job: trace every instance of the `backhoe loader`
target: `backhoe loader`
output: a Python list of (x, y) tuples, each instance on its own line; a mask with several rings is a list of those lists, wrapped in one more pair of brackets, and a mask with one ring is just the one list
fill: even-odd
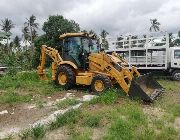
[(82, 32), (80, 33), (68, 33), (60, 35), (60, 38), (63, 42), (62, 50), (58, 52), (59, 51), (55, 49), (42, 44), (41, 51), (40, 63), (37, 69), (40, 79), (44, 80), (47, 79), (45, 73), (45, 69), (46, 55), (52, 58), (53, 62), (52, 63), (52, 80), (66, 89), (70, 89), (75, 85), (87, 85), (91, 86), (92, 91), (96, 93), (100, 94), (104, 91), (111, 88), (115, 84), (119, 84), (125, 93), (131, 98), (138, 98), (142, 100), (152, 102), (156, 97), (162, 93), (162, 86), (149, 75), (141, 76), (139, 72), (137, 71), (136, 67), (131, 67), (130, 70), (126, 68), (127, 62), (121, 58), (118, 54), (114, 53), (111, 55), (107, 54), (102, 50), (100, 50), (100, 46), (95, 38), (86, 33)]

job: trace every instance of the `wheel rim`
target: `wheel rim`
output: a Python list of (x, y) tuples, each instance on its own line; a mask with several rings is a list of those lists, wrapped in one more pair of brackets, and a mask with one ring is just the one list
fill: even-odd
[(58, 78), (59, 84), (61, 85), (65, 85), (67, 82), (67, 77), (65, 73), (64, 72), (60, 72)]
[(104, 90), (104, 85), (102, 81), (100, 80), (96, 80), (95, 83), (95, 87), (96, 91), (100, 92)]
[(176, 80), (180, 80), (180, 73), (175, 73), (174, 76)]

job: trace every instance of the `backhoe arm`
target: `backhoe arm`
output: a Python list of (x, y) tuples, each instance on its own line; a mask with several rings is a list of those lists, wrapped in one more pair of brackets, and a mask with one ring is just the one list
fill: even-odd
[(37, 72), (41, 80), (46, 80), (47, 78), (45, 73), (45, 69), (46, 55), (47, 55), (53, 60), (52, 65), (52, 79), (55, 80), (55, 76), (57, 68), (57, 64), (63, 61), (57, 50), (53, 48), (49, 47), (45, 46), (47, 45), (42, 45), (41, 50), (40, 64), (39, 65), (37, 68)]
[(102, 53), (98, 54), (90, 55), (89, 59), (90, 61), (90, 68), (93, 70), (99, 69), (96, 71), (106, 71), (110, 76), (110, 77), (115, 79), (117, 83), (121, 86), (124, 91), (128, 94), (130, 85), (133, 78), (134, 74), (138, 74), (136, 75), (139, 76), (139, 72), (137, 71), (135, 67), (132, 67), (131, 71), (123, 65), (123, 59), (121, 59), (114, 54), (115, 55), (109, 55), (105, 53)]

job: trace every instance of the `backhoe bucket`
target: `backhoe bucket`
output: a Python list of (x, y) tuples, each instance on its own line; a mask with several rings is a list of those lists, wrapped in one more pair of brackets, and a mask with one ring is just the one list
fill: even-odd
[(147, 102), (151, 102), (158, 96), (163, 92), (163, 87), (154, 79), (153, 79), (152, 75), (148, 74), (146, 75), (134, 78), (131, 82), (130, 88), (128, 93), (130, 98), (133, 99), (140, 99)]

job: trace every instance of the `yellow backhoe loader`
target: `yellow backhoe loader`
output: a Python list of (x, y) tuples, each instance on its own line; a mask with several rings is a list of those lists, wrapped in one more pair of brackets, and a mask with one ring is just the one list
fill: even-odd
[(52, 58), (53, 62), (52, 63), (52, 80), (66, 89), (70, 89), (75, 85), (87, 85), (91, 86), (92, 91), (99, 94), (106, 90), (110, 88), (115, 84), (119, 84), (124, 91), (131, 98), (139, 98), (145, 101), (153, 101), (156, 97), (162, 93), (162, 88), (160, 84), (156, 81), (149, 75), (141, 76), (135, 67), (132, 67), (131, 70), (128, 69), (124, 66), (128, 63), (121, 58), (118, 54), (114, 53), (112, 55), (106, 54), (102, 49), (100, 52), (100, 47), (96, 39), (86, 33), (80, 32), (82, 33), (67, 33), (60, 36), (63, 42), (62, 50), (58, 52), (56, 49), (42, 45), (41, 52), (41, 56), (40, 63), (38, 67), (38, 72), (40, 79), (44, 80), (46, 79), (45, 70), (46, 55)]

